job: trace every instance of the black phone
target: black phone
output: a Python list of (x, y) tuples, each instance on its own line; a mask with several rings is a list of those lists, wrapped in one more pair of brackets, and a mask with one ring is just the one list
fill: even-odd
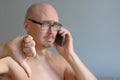
[(58, 33), (57, 33), (55, 41), (55, 43), (59, 45), (59, 46), (63, 46), (64, 42), (64, 40), (63, 36), (62, 36)]

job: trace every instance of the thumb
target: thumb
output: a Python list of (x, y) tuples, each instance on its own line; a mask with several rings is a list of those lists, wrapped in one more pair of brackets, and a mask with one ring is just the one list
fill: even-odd
[[(19, 56), (18, 54), (13, 56), (11, 57), (13, 57), (15, 61), (17, 61), (24, 70), (29, 78), (31, 75), (31, 70), (29, 66), (26, 61), (28, 58), (28, 57), (21, 55), (23, 53), (19, 53)], [(17, 56), (17, 57), (16, 58), (16, 56)]]
[(25, 62), (27, 61), (24, 61), (20, 62), (20, 65), (24, 70), (27, 74), (28, 77), (32, 76), (31, 75), (31, 71), (29, 65)]

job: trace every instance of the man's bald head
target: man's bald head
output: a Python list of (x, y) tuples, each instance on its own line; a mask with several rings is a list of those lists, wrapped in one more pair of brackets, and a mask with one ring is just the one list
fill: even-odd
[(33, 4), (29, 7), (27, 11), (26, 16), (25, 18), (28, 19), (28, 18), (37, 19), (37, 17), (40, 21), (40, 18), (44, 18), (44, 16), (48, 17), (46, 16), (51, 17), (49, 16), (53, 17), (54, 16), (58, 21), (58, 15), (54, 7), (51, 5), (47, 3), (35, 3)]

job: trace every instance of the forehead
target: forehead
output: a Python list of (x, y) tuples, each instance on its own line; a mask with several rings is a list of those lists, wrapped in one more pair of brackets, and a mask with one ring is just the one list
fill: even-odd
[(58, 18), (55, 14), (49, 13), (42, 13), (41, 16), (40, 15), (38, 20), (41, 21), (47, 21), (52, 22), (50, 21), (54, 22), (58, 22)]
[(40, 9), (42, 8), (36, 8), (34, 11), (33, 16), (34, 14), (34, 19), (40, 21), (49, 21), (58, 22), (58, 17), (57, 13), (55, 9), (51, 7), (43, 7), (45, 8)]

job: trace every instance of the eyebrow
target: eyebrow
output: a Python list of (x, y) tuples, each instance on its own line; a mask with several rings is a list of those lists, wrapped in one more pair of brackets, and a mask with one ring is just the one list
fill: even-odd
[[(51, 21), (42, 21), (42, 23), (51, 23)], [(58, 22), (53, 22), (53, 24), (61, 24)]]

